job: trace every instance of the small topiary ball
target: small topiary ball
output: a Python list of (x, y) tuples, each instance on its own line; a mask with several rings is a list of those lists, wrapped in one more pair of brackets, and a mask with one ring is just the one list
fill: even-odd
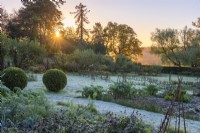
[(47, 71), (46, 71), (44, 75), (43, 76), (43, 82), (47, 89), (51, 91), (57, 92), (63, 89), (65, 88), (63, 87), (65, 87), (67, 83), (67, 79), (66, 75), (63, 71), (56, 69), (51, 69)]
[(21, 69), (16, 67), (8, 67), (10, 68), (6, 68), (3, 72), (3, 75), (1, 81), (2, 79), (3, 84), (10, 89), (10, 90), (15, 91), (15, 87), (17, 87), (23, 89), (26, 87), (28, 80), (26, 73)]

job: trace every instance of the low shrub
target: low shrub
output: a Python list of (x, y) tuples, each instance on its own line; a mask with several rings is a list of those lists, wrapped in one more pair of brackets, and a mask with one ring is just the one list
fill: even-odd
[(2, 96), (6, 96), (11, 92), (10, 89), (3, 85), (3, 84), (0, 79), (0, 98)]
[[(191, 97), (186, 93), (187, 92), (182, 90), (180, 98), (180, 101), (185, 102), (186, 102), (186, 103), (191, 101)], [(175, 91), (174, 93), (173, 92), (166, 94), (164, 97), (164, 99), (170, 101), (168, 100), (173, 100), (173, 99), (175, 96)], [(178, 101), (179, 100), (178, 96), (176, 99), (175, 97), (175, 101)]]
[(101, 99), (104, 91), (102, 86), (95, 86), (91, 85), (90, 87), (87, 86), (83, 88), (82, 95), (82, 97), (96, 99)]
[(2, 99), (0, 109), (0, 113), (2, 128), (2, 132), (4, 128), (6, 131), (6, 127), (16, 127), (20, 128), (22, 125), (27, 128), (34, 129), (37, 122), (38, 121), (40, 121), (43, 117), (50, 116), (50, 115), (52, 111), (50, 108), (50, 106), (47, 101), (47, 100), (42, 93), (31, 92), (29, 91), (23, 91), (19, 90), (15, 93), (11, 93), (6, 96), (7, 97), (2, 97)]
[(155, 96), (156, 96), (157, 92), (158, 94), (158, 90), (157, 86), (153, 85), (149, 85), (144, 89), (147, 91), (148, 95)]
[(118, 98), (130, 98), (132, 96), (132, 92), (134, 93), (135, 91), (131, 91), (135, 88), (132, 88), (132, 86), (133, 84), (129, 82), (123, 81), (118, 81), (120, 82), (116, 82), (109, 87), (109, 92), (113, 95), (115, 99)]
[(4, 85), (13, 91), (14, 91), (16, 90), (13, 88), (18, 87), (22, 89), (24, 89), (25, 88), (27, 84), (27, 80), (28, 80), (26, 75), (24, 71), (22, 69), (15, 67), (8, 67), (10, 68), (6, 68), (3, 72), (2, 81)]
[(47, 89), (51, 91), (57, 92), (63, 89), (65, 88), (63, 87), (65, 87), (67, 83), (67, 79), (66, 75), (63, 71), (56, 69), (51, 69), (47, 71), (46, 71), (44, 75), (43, 76), (43, 82)]

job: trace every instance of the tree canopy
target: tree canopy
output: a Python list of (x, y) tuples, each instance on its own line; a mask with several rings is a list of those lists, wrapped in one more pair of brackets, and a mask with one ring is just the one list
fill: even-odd
[(115, 56), (119, 54), (124, 55), (131, 58), (132, 59), (136, 60), (137, 58), (141, 53), (142, 52), (141, 45), (142, 44), (137, 37), (137, 35), (131, 27), (125, 24), (119, 24), (111, 22), (108, 22), (107, 26), (104, 29), (104, 42), (107, 49), (107, 53), (113, 56)]
[(180, 67), (184, 65), (187, 65), (195, 67), (199, 66), (200, 44), (200, 32), (199, 30), (195, 30), (186, 27), (181, 30), (173, 29), (167, 28), (169, 29), (156, 29), (156, 31), (152, 33), (152, 34), (151, 38), (153, 43), (151, 48), (153, 53), (157, 54), (162, 56), (162, 59), (163, 63), (169, 63), (169, 62), (176, 66), (178, 66)]
[(31, 39), (32, 40), (37, 39), (42, 44), (47, 44), (52, 41), (51, 40), (51, 39), (55, 32), (56, 28), (59, 28), (59, 26), (62, 26), (61, 17), (62, 13), (57, 8), (56, 4), (53, 2), (49, 0), (31, 0), (33, 1), (29, 1), (26, 5), (24, 2), (24, 7), (19, 10), (16, 14), (9, 22), (7, 26), (7, 30), (9, 34), (12, 38), (16, 38), (27, 37)]

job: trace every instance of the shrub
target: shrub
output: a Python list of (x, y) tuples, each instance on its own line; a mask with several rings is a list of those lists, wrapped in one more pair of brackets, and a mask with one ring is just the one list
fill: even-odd
[(14, 91), (16, 90), (13, 88), (18, 87), (22, 89), (24, 89), (25, 88), (27, 84), (27, 80), (28, 80), (26, 75), (24, 71), (22, 69), (15, 67), (10, 67), (6, 69), (2, 72), (4, 73), (2, 77), (2, 81), (4, 85), (13, 91)]
[[(182, 91), (181, 94), (181, 101), (186, 102), (190, 102), (191, 100), (190, 96), (185, 92), (187, 91)], [(166, 100), (172, 100), (174, 97), (175, 91), (174, 93), (172, 92), (167, 94), (164, 96), (165, 101)], [(176, 98), (175, 101), (178, 101), (178, 98)]]
[(102, 97), (103, 91), (103, 87), (101, 86), (95, 86), (91, 85), (89, 88), (88, 86), (83, 88), (82, 95), (82, 97), (88, 98), (89, 97), (93, 99), (101, 99)]
[(149, 95), (156, 96), (157, 92), (158, 92), (158, 88), (154, 85), (150, 85), (145, 88), (145, 89)]
[(33, 130), (37, 122), (38, 121), (42, 119), (42, 118), (46, 116), (50, 116), (52, 110), (45, 97), (42, 93), (38, 93), (29, 91), (22, 91), (20, 90), (16, 92), (18, 93), (11, 93), (6, 96), (7, 97), (2, 97), (1, 105), (0, 107), (0, 111), (1, 123), (3, 128), (1, 129), (6, 129), (6, 127), (8, 127), (12, 126), (20, 128), (22, 126), (27, 127), (25, 128), (30, 128)]
[(1, 79), (0, 82), (0, 97), (3, 96), (5, 96), (11, 92), (9, 88), (8, 88), (2, 84)]
[(109, 90), (116, 100), (116, 98), (130, 98), (132, 96), (132, 92), (135, 92), (131, 90), (133, 89), (132, 87), (132, 83), (124, 81), (118, 81), (120, 82), (115, 82), (114, 84), (109, 87)]
[(63, 71), (56, 69), (51, 69), (47, 71), (46, 72), (43, 76), (43, 82), (47, 89), (51, 91), (57, 92), (63, 89), (65, 88), (63, 87), (65, 87), (67, 83), (67, 79), (66, 75)]

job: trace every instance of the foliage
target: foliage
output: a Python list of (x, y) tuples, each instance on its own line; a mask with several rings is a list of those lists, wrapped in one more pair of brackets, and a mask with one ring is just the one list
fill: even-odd
[(78, 71), (83, 70), (98, 71), (96, 70), (103, 71), (107, 71), (113, 69), (114, 63), (111, 57), (97, 54), (95, 54), (93, 50), (89, 49), (85, 50), (77, 50), (71, 54), (67, 55), (66, 54), (60, 53), (56, 55), (56, 65), (60, 68), (69, 71)]
[(49, 69), (51, 70), (47, 70), (43, 76), (43, 82), (47, 89), (51, 91), (57, 92), (64, 88), (65, 87), (67, 83), (67, 79), (66, 75), (63, 71), (56, 69)]
[(49, 0), (32, 0), (34, 1), (30, 1), (26, 4), (24, 4), (24, 7), (19, 10), (9, 22), (7, 26), (7, 30), (9, 34), (10, 37), (15, 38), (27, 37), (31, 39), (32, 40), (36, 39), (39, 40), (40, 44), (46, 45), (46, 46), (50, 43), (52, 43), (52, 38), (55, 32), (56, 27), (58, 29), (62, 24), (61, 20), (62, 12), (57, 9), (57, 5), (53, 2)]
[[(8, 132), (12, 129), (9, 130), (9, 128), (18, 128), (20, 129), (22, 127), (32, 130), (34, 130), (38, 121), (42, 120), (43, 117), (52, 116), (50, 115), (52, 111), (50, 108), (50, 106), (47, 101), (44, 97), (42, 93), (38, 93), (27, 91), (23, 91), (19, 90), (15, 93), (11, 93), (6, 96), (7, 97), (2, 97), (2, 99), (0, 109), (1, 124), (2, 124), (1, 131), (4, 132)], [(19, 130), (17, 129), (16, 129), (17, 131)]]
[(27, 80), (28, 80), (26, 75), (24, 71), (22, 69), (14, 67), (8, 67), (10, 68), (6, 68), (3, 72), (2, 80), (3, 84), (13, 91), (15, 91), (15, 87), (19, 87), (19, 88), (23, 89), (25, 88), (27, 84)]
[(6, 96), (10, 93), (11, 93), (10, 89), (8, 88), (4, 85), (3, 84), (0, 79), (0, 97), (5, 96)]
[(119, 24), (111, 22), (108, 22), (107, 26), (104, 29), (104, 42), (107, 50), (107, 54), (111, 55), (112, 56), (116, 57), (116, 55), (121, 54), (126, 56), (132, 59), (137, 59), (137, 56), (141, 54), (142, 51), (140, 45), (141, 47), (141, 42), (138, 40), (137, 35), (131, 27), (127, 25), (123, 24)]
[(117, 82), (113, 83), (115, 84), (110, 85), (109, 90), (109, 91), (113, 96), (115, 99), (118, 98), (130, 98), (135, 91), (134, 92), (134, 88), (132, 88), (132, 86), (133, 84), (129, 82), (124, 81), (121, 81)]
[(165, 94), (164, 99), (167, 100), (172, 100), (179, 101), (179, 100), (183, 102), (186, 102), (187, 103), (191, 101), (191, 96), (190, 98), (189, 94), (185, 93), (187, 92), (182, 90), (180, 96), (181, 97), (176, 97), (175, 99), (175, 92), (172, 92)]
[(101, 86), (95, 86), (91, 85), (90, 87), (88, 86), (84, 87), (82, 93), (82, 97), (96, 99), (101, 99), (104, 91), (103, 92), (103, 87)]
[(134, 72), (132, 71), (138, 72), (140, 66), (139, 65), (139, 64), (133, 62), (129, 57), (128, 57), (120, 54), (116, 56), (115, 67), (115, 71), (118, 72)]
[(157, 86), (153, 85), (148, 85), (145, 89), (148, 93), (148, 94), (152, 96), (156, 96), (156, 95), (158, 91), (158, 90)]
[(45, 57), (46, 52), (44, 48), (45, 47), (40, 46), (38, 42), (36, 41), (31, 41), (27, 39), (20, 41), (15, 40), (11, 40), (9, 41), (8, 50), (8, 56), (10, 56), (14, 65), (19, 67), (22, 68), (26, 69), (34, 65), (41, 64), (43, 61), (44, 55)]
[(7, 38), (6, 33), (5, 35), (2, 31), (0, 34), (0, 70), (3, 70), (4, 66), (4, 58), (6, 54), (7, 50), (6, 45), (7, 44), (9, 39)]
[(152, 48), (152, 52), (156, 54), (162, 55), (162, 61), (165, 63), (169, 63), (169, 62), (177, 66), (188, 65), (195, 67), (199, 65), (200, 49), (200, 32), (199, 30), (195, 30), (185, 27), (185, 28), (181, 30), (171, 29), (164, 29), (162, 30), (158, 29), (153, 33), (151, 38), (153, 42)]

